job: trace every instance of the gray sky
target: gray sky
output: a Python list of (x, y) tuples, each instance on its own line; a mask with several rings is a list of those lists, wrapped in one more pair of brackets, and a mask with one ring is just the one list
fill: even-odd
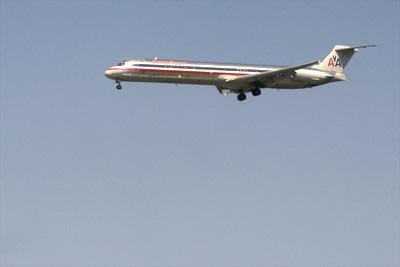
[[(1, 24), (1, 266), (400, 266), (399, 217), (399, 35), (399, 1), (56, 1), (6, 1), (0, 1)], [(346, 67), (347, 81), (304, 90), (263, 90), (262, 95), (239, 103), (234, 95), (223, 96), (212, 86), (124, 83), (121, 91), (115, 90), (115, 83), (104, 76), (104, 70), (122, 60), (132, 58), (151, 58), (282, 65), (295, 65), (325, 58), (336, 44), (357, 46), (383, 42), (381, 47), (360, 50)]]

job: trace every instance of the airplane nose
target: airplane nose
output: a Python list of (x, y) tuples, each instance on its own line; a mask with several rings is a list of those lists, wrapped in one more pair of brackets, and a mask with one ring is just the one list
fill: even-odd
[(109, 69), (105, 71), (105, 76), (111, 79), (112, 77), (112, 75), (113, 71)]

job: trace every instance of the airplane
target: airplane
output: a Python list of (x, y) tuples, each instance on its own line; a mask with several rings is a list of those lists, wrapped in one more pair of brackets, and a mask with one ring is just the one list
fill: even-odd
[(231, 93), (237, 94), (237, 98), (240, 102), (246, 99), (246, 93), (251, 92), (253, 96), (257, 96), (261, 94), (261, 88), (286, 89), (301, 89), (314, 87), (332, 82), (345, 81), (347, 76), (342, 72), (356, 51), (362, 48), (379, 46), (379, 44), (352, 47), (340, 45), (336, 45), (328, 56), (322, 61), (315, 61), (299, 65), (286, 67), (284, 66), (273, 66), (242, 64), (219, 63), (173, 60), (159, 60), (157, 57), (153, 59), (133, 59), (123, 61), (117, 65), (112, 67), (105, 71), (105, 76), (117, 82), (116, 89), (122, 89), (121, 82), (143, 82), (162, 83), (185, 84), (212, 85), (216, 86), (219, 92), (224, 95)]

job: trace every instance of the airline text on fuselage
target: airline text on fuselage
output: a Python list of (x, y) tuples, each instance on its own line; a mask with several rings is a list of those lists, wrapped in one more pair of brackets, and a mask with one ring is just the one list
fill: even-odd
[(183, 62), (171, 61), (165, 61), (157, 60), (153, 60), (152, 63), (157, 64), (173, 65), (180, 66), (187, 65), (187, 62)]

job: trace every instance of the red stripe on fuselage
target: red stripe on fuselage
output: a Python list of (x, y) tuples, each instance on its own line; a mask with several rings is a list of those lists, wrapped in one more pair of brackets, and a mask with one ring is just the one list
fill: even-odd
[(147, 72), (160, 72), (164, 73), (185, 74), (197, 74), (218, 75), (230, 75), (239, 76), (250, 75), (250, 73), (235, 73), (221, 72), (209, 70), (199, 71), (194, 69), (193, 71), (191, 70), (175, 70), (159, 69), (139, 68), (117, 68), (113, 67), (108, 70), (132, 71)]

